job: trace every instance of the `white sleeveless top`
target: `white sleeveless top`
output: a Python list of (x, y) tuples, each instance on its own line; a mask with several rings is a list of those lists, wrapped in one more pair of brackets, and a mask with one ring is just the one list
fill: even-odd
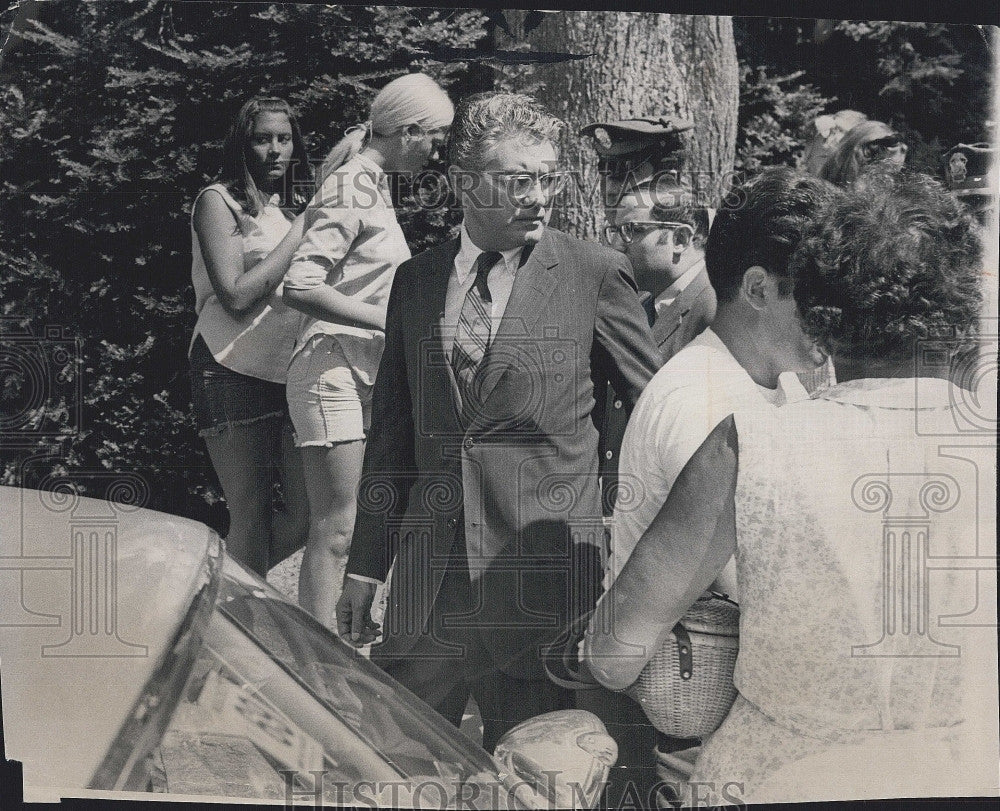
[(970, 653), (960, 657), (956, 630), (939, 626), (939, 617), (967, 612), (976, 574), (940, 566), (930, 576), (923, 568), (929, 557), (952, 560), (976, 555), (978, 477), (991, 473), (939, 452), (943, 437), (955, 434), (954, 392), (946, 380), (853, 380), (766, 414), (736, 412), (740, 457), (736, 493), (737, 569), (741, 599), (740, 648), (734, 680), (741, 694), (777, 723), (807, 735), (834, 741), (854, 731), (944, 728), (962, 720), (963, 670)]
[[(193, 224), (194, 204), (192, 210), (192, 282), (196, 297), (195, 310), (198, 317), (191, 344), (200, 334), (216, 361), (231, 371), (277, 383), (286, 383), (287, 369), (301, 325), (302, 315), (282, 302), (282, 284), (270, 296), (239, 318), (234, 318), (223, 308), (216, 295), (207, 272), (198, 237)], [(209, 189), (219, 192), (236, 218), (242, 238), (244, 257), (244, 271), (251, 269), (277, 246), (290, 229), (291, 223), (277, 204), (277, 195), (273, 196), (255, 218), (248, 215), (222, 184), (216, 183), (201, 191), (195, 201)]]

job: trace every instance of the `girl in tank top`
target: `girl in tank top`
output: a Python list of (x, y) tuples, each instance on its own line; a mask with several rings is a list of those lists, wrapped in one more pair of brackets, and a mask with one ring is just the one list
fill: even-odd
[[(200, 191), (192, 210), (192, 282), (195, 290), (197, 320), (190, 348), (193, 411), (223, 490), (230, 516), (227, 549), (234, 558), (260, 574), (303, 545), (308, 523), (307, 503), (298, 452), (292, 443), (285, 394), (286, 375), (301, 317), (281, 301), (282, 280), (302, 235), (305, 203), (311, 186), (311, 171), (300, 131), (287, 101), (262, 96), (248, 101), (237, 114), (223, 147), (223, 167), (219, 181)], [(284, 508), (274, 509), (274, 481), (281, 481)]]

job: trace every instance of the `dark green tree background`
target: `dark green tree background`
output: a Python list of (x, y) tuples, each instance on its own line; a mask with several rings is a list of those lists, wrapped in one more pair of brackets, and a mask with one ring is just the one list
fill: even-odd
[[(400, 73), (420, 68), (439, 78), (455, 98), (505, 81), (510, 70), (531, 71), (530, 65), (498, 66), (490, 31), (504, 22), (501, 12), (428, 8), (167, 2), (144, 0), (113, 2), (28, 2), (0, 16), (4, 32), (16, 28), (4, 49), (0, 80), (0, 301), (5, 342), (11, 334), (44, 336), (47, 327), (64, 327), (80, 341), (80, 364), (65, 358), (54, 372), (80, 381), (82, 403), (65, 393), (46, 398), (29, 422), (12, 420), (32, 398), (33, 379), (13, 363), (0, 366), (0, 394), (4, 414), (3, 483), (33, 484), (19, 473), (19, 460), (63, 433), (49, 467), (73, 474), (104, 470), (136, 472), (149, 483), (151, 506), (221, 524), (218, 487), (190, 418), (186, 355), (194, 319), (190, 272), (189, 202), (218, 169), (220, 141), (233, 115), (247, 97), (263, 90), (285, 96), (298, 108), (314, 159), (320, 158), (346, 127), (362, 119), (375, 90)], [(983, 140), (990, 88), (989, 44), (981, 27), (914, 23), (737, 18), (733, 25), (742, 76), (737, 168), (798, 163), (816, 114), (851, 107), (907, 132), (916, 164), (936, 172), (942, 150), (959, 141)], [(415, 252), (443, 237), (454, 222), (454, 212), (425, 210), (402, 197), (403, 225)]]
[(904, 133), (910, 145), (910, 165), (936, 175), (942, 169), (941, 154), (956, 143), (993, 140), (985, 125), (990, 113), (993, 61), (990, 26), (944, 24), (940, 23), (778, 18), (735, 18), (734, 33), (741, 66), (741, 107), (737, 165), (750, 171), (767, 165), (796, 164), (806, 143), (816, 134), (811, 125), (817, 114), (853, 108)]
[[(42, 336), (47, 326), (64, 326), (81, 339), (82, 364), (58, 370), (81, 375), (83, 397), (81, 418), (62, 425), (78, 404), (48, 400), (24, 435), (66, 432), (55, 466), (70, 471), (116, 470), (137, 472), (148, 481), (152, 506), (217, 522), (218, 487), (190, 418), (186, 355), (194, 320), (188, 206), (219, 167), (221, 138), (244, 99), (263, 90), (287, 97), (298, 110), (313, 158), (321, 158), (347, 127), (363, 119), (374, 92), (393, 77), (418, 68), (433, 74), (456, 96), (480, 88), (484, 73), (467, 64), (431, 61), (426, 54), (442, 42), (470, 50), (486, 36), (480, 12), (386, 7), (160, 2), (40, 2), (5, 49), (0, 108), (0, 223), (0, 291), (6, 327)], [(404, 202), (404, 225), (418, 249), (447, 232), (446, 216)], [(6, 407), (31, 399), (33, 381), (5, 366), (2, 384)], [(18, 483), (16, 450), (6, 444), (4, 482)]]

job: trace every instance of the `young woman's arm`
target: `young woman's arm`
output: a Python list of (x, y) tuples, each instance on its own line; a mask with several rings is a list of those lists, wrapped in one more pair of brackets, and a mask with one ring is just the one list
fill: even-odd
[(311, 208), (310, 221), (301, 243), (290, 264), (283, 290), (283, 299), (290, 306), (319, 320), (363, 328), (385, 329), (385, 308), (354, 299), (333, 288), (326, 281), (332, 270), (343, 261), (349, 261), (354, 243), (362, 229), (362, 223), (352, 193), (355, 189), (342, 178), (335, 178), (322, 185), (320, 197), (324, 204)]
[(270, 253), (250, 269), (245, 271), (242, 241), (234, 215), (219, 192), (210, 189), (199, 197), (195, 207), (193, 221), (210, 281), (218, 300), (229, 315), (238, 318), (271, 295), (282, 281), (303, 233), (304, 215), (299, 215), (292, 223), (288, 233)]
[(317, 319), (362, 328), (385, 330), (386, 308), (353, 299), (325, 284), (311, 289), (300, 289), (285, 287), (283, 291), (283, 299), (289, 306)]

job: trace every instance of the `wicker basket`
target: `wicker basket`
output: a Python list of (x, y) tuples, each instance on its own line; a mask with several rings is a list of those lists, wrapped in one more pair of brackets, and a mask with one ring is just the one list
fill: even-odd
[(717, 729), (728, 713), (736, 697), (733, 674), (738, 648), (739, 607), (723, 595), (712, 594), (698, 599), (675, 627), (656, 655), (649, 661), (636, 682), (625, 692), (640, 704), (651, 723), (663, 734), (683, 738), (703, 738)]

